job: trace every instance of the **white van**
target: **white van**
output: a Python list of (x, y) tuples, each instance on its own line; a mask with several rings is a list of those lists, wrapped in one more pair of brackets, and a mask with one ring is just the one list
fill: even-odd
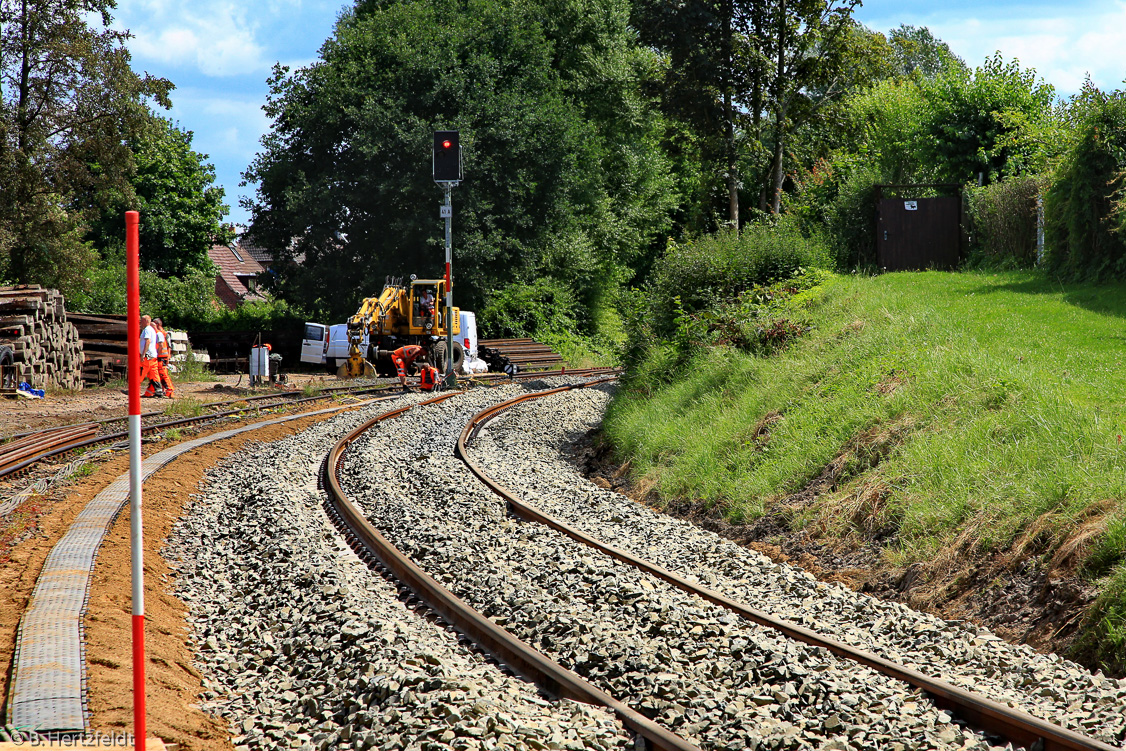
[[(338, 324), (330, 326), (306, 321), (300, 360), (307, 363), (327, 365), (330, 372), (335, 372), (339, 364), (349, 356), (349, 344), (347, 324)], [(369, 336), (365, 331), (361, 344), (362, 349), (366, 354), (369, 344)]]
[(483, 373), (488, 371), (488, 365), (478, 357), (478, 339), (475, 316), (473, 312), (462, 310), (460, 314), (460, 329), (462, 336), (462, 343), (465, 353), (465, 357), (462, 369), (464, 374)]

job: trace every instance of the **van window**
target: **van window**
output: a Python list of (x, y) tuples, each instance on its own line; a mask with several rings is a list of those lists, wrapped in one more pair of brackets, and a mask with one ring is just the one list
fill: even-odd
[(310, 324), (306, 324), (305, 328), (304, 339), (307, 340), (322, 341), (324, 333), (324, 328), (321, 326)]

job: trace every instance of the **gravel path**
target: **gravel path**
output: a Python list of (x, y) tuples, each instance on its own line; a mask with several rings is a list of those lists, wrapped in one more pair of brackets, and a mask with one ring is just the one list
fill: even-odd
[[(987, 741), (963, 728), (907, 686), (815, 648), (792, 642), (614, 561), (548, 529), (509, 518), (503, 502), (479, 484), (451, 452), (458, 433), (472, 414), (498, 399), (498, 392), (475, 393), (415, 411), (380, 425), (355, 442), (345, 457), (343, 488), (394, 543), (463, 599), (546, 654), (706, 749), (989, 749)], [(560, 407), (515, 430), (533, 435), (543, 432), (586, 432), (606, 397), (595, 392), (572, 392), (553, 398)], [(570, 469), (555, 456), (538, 454), (525, 445), (495, 458), (502, 463), (518, 462), (505, 480), (530, 482)], [(646, 556), (657, 557), (664, 546), (677, 550), (670, 527), (637, 530), (637, 541)], [(720, 566), (725, 576), (759, 577), (760, 560), (749, 570), (734, 552), (694, 563)], [(582, 518), (592, 507), (593, 485), (573, 480), (581, 489), (570, 515)], [(476, 457), (484, 456), (492, 436), (507, 433), (499, 421), (484, 431), (473, 449)], [(721, 548), (722, 541), (712, 537), (711, 549)]]
[[(291, 438), (247, 448), (210, 472), (206, 486), (170, 539), (166, 555), (176, 563), (178, 593), (189, 605), (199, 667), (205, 678), (204, 708), (229, 720), (238, 749), (571, 749), (621, 749), (631, 740), (609, 713), (569, 701), (545, 701), (530, 684), (510, 676), (400, 601), (395, 587), (369, 570), (346, 546), (325, 516), (316, 477), (323, 455), (344, 433), (370, 417), (398, 406), (401, 402), (387, 402), (325, 421)], [(483, 398), (501, 400), (522, 391), (514, 386), (483, 392)], [(402, 402), (422, 400), (414, 394)]]
[(483, 469), (526, 501), (597, 538), (624, 549), (743, 602), (1069, 728), (1118, 746), (1126, 739), (1126, 681), (1108, 679), (1054, 655), (1041, 655), (1025, 646), (1012, 646), (987, 630), (961, 621), (947, 621), (818, 580), (800, 569), (771, 562), (768, 558), (675, 518), (660, 514), (619, 494), (591, 484), (564, 458), (569, 445), (598, 424), (608, 399), (609, 389), (587, 389), (550, 397), (516, 407), (492, 422), (469, 449)]

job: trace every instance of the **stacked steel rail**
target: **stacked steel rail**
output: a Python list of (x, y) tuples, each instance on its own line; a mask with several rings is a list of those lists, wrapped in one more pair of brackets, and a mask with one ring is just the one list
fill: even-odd
[(97, 433), (98, 427), (93, 422), (29, 434), (0, 446), (0, 477), (16, 471), (26, 465), (29, 460), (35, 461), (40, 457), (73, 449)]
[(483, 340), (478, 343), (478, 351), (482, 360), (489, 364), (491, 370), (499, 372), (509, 372), (509, 366), (516, 365), (518, 370), (562, 367), (563, 363), (562, 357), (548, 346), (528, 338), (522, 339), (501, 339)]

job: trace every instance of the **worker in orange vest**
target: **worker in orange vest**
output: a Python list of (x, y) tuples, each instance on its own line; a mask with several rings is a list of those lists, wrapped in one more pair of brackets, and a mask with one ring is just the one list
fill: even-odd
[[(152, 325), (156, 334), (156, 362), (155, 367), (166, 397), (174, 399), (174, 387), (167, 368), (171, 353), (168, 333), (164, 331), (161, 318), (153, 318)], [(151, 381), (148, 396), (152, 396), (154, 390)]]
[(438, 384), (439, 376), (436, 368), (428, 364), (424, 364), (419, 371), (419, 388), (423, 391), (430, 392), (434, 390)]
[(408, 345), (394, 350), (391, 354), (391, 358), (396, 367), (397, 374), (404, 391), (407, 387), (406, 382), (407, 370), (416, 360), (420, 359), (425, 360), (427, 356), (426, 351), (423, 347), (416, 345)]
[(142, 395), (149, 397), (153, 396), (162, 397), (164, 393), (157, 366), (156, 332), (151, 323), (151, 318), (147, 315), (142, 315), (141, 322), (142, 330), (140, 334), (140, 358), (141, 362), (140, 375), (141, 384), (147, 378), (149, 382), (148, 392)]

